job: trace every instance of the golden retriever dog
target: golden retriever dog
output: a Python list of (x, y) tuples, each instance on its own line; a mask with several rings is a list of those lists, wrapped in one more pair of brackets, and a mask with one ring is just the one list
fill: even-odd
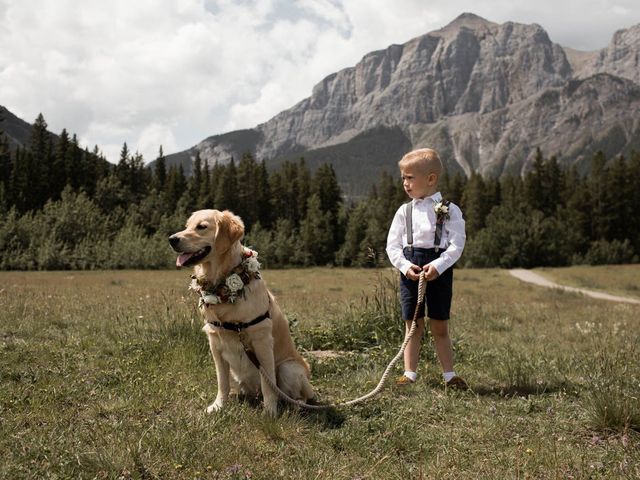
[(233, 387), (239, 394), (254, 396), (262, 395), (265, 412), (273, 416), (277, 415), (278, 395), (270, 388), (244, 350), (252, 351), (271, 379), (275, 378), (279, 388), (292, 398), (307, 401), (314, 398), (315, 394), (309, 382), (310, 367), (296, 349), (290, 334), (288, 322), (258, 272), (259, 265), (255, 259), (256, 254), (240, 244), (245, 232), (242, 220), (230, 211), (201, 210), (192, 214), (186, 223), (185, 229), (170, 236), (169, 241), (173, 250), (179, 254), (176, 263), (178, 267), (194, 266), (192, 288), (200, 294), (200, 310), (205, 323), (203, 330), (207, 335), (216, 370), (218, 391), (215, 400), (206, 410), (210, 413), (223, 408)]

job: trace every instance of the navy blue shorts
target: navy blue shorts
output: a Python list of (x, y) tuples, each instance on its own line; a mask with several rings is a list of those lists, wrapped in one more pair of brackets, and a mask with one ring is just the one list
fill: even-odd
[[(426, 300), (420, 307), (418, 318), (424, 317), (426, 304), (428, 318), (438, 320), (449, 320), (452, 296), (453, 268), (448, 268), (435, 280), (426, 282)], [(400, 273), (400, 299), (403, 319), (409, 321), (413, 319), (417, 302), (418, 292), (418, 281), (412, 281)], [(438, 253), (433, 249), (416, 248), (410, 249), (405, 246), (404, 253), (405, 258), (414, 264), (422, 267), (439, 257), (444, 250), (440, 249)]]

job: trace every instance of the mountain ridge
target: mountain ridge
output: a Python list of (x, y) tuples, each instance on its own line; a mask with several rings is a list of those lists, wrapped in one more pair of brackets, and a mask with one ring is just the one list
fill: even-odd
[[(634, 68), (640, 46), (640, 25), (617, 31), (608, 46), (592, 53), (566, 49), (552, 41), (541, 25), (510, 22), (498, 24), (471, 13), (463, 13), (444, 27), (414, 38), (404, 43), (367, 53), (357, 64), (326, 76), (313, 87), (311, 95), (252, 129), (252, 141), (230, 141), (229, 133), (208, 138), (190, 150), (191, 157), (197, 151), (215, 153), (203, 156), (212, 164), (249, 151), (270, 164), (278, 164), (285, 158), (294, 158), (329, 147), (333, 148), (332, 162), (340, 179), (355, 169), (347, 155), (343, 158), (337, 152), (342, 144), (345, 151), (353, 151), (348, 142), (377, 128), (386, 132), (397, 127), (409, 141), (396, 144), (411, 148), (428, 145), (441, 150), (450, 172), (476, 172), (496, 176), (508, 173), (522, 174), (531, 165), (536, 146), (556, 156), (565, 164), (575, 163), (584, 168), (589, 154), (600, 144), (611, 156), (626, 152), (635, 145), (637, 102), (619, 99), (620, 88), (633, 97), (636, 90), (629, 84), (594, 78), (598, 74), (609, 74), (636, 83), (640, 82), (640, 69)], [(392, 151), (389, 159), (372, 158), (378, 169), (395, 170), (395, 163), (403, 151)], [(574, 96), (562, 89), (589, 79), (583, 90), (589, 94)], [(592, 104), (595, 99), (605, 99), (608, 110), (597, 115)], [(368, 170), (369, 163), (359, 160), (361, 169)], [(534, 120), (528, 109), (539, 111)], [(379, 172), (371, 172), (369, 183)], [(572, 138), (568, 146), (562, 138)]]
[[(433, 134), (434, 128), (444, 123), (451, 124), (453, 116), (463, 125), (471, 114), (487, 115), (488, 123), (497, 111), (516, 108), (520, 102), (529, 101), (546, 89), (560, 88), (575, 79), (578, 65), (582, 79), (607, 71), (607, 64), (598, 69), (594, 59), (597, 53), (586, 52), (580, 57), (578, 51), (566, 53), (563, 47), (551, 41), (547, 33), (540, 25), (509, 22), (498, 24), (471, 13), (464, 13), (443, 27), (414, 38), (405, 43), (367, 53), (356, 65), (326, 76), (313, 87), (311, 95), (271, 118), (231, 140), (229, 133), (209, 137), (187, 151), (167, 156), (168, 162), (180, 160), (187, 169), (197, 150), (212, 163), (218, 161), (223, 163), (248, 151), (269, 164), (277, 164), (284, 158), (292, 159), (325, 148), (352, 150), (349, 144), (353, 139), (376, 129), (387, 131), (397, 128), (409, 139), (409, 148), (421, 146), (428, 140), (430, 146), (447, 151), (446, 162), (452, 173), (459, 171), (469, 175), (472, 170), (491, 175), (526, 170), (531, 161), (535, 147), (525, 148), (517, 162), (501, 146), (499, 136), (490, 148), (471, 150), (446, 128), (438, 135)], [(350, 159), (336, 154), (333, 163), (339, 178), (355, 168)], [(373, 158), (373, 164), (390, 171), (395, 171), (395, 163), (404, 151), (393, 151), (387, 159)], [(370, 183), (380, 172), (372, 172), (363, 176)], [(485, 156), (489, 150), (504, 156), (497, 159)], [(545, 135), (534, 131), (541, 144), (545, 144)], [(495, 164), (510, 164), (509, 168), (496, 168)], [(361, 163), (360, 167), (367, 171), (368, 163)], [(459, 138), (474, 132), (458, 133)]]

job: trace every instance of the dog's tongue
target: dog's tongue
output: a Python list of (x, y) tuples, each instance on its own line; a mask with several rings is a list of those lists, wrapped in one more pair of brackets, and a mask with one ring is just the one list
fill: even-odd
[(190, 258), (195, 254), (193, 253), (182, 253), (177, 257), (176, 262), (176, 266), (178, 267), (182, 267), (187, 260)]

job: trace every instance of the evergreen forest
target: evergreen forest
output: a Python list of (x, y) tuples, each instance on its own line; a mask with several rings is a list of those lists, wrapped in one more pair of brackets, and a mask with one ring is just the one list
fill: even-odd
[[(152, 168), (146, 166), (143, 157), (123, 145), (117, 165), (105, 161), (97, 147), (90, 151), (79, 146), (77, 138), (64, 131), (55, 139), (48, 133), (46, 122), (41, 114), (33, 125), (30, 147), (12, 148), (0, 129), (0, 270), (30, 270), (168, 268), (176, 262), (166, 237), (182, 228), (189, 213), (202, 208), (228, 209), (242, 217), (246, 228), (245, 244), (259, 251), (262, 265), (269, 268), (321, 265), (372, 267), (388, 265), (385, 249), (387, 231), (396, 210), (406, 200), (399, 177), (384, 173), (364, 198), (345, 198), (332, 165), (324, 163), (312, 172), (301, 157), (270, 169), (248, 153), (223, 165), (195, 159), (192, 176), (186, 177), (181, 167), (168, 167), (161, 146)], [(440, 185), (443, 196), (461, 207), (466, 219), (467, 244), (459, 266), (503, 268), (595, 264), (638, 263), (640, 254), (640, 152), (631, 152), (625, 157), (608, 158), (601, 152), (596, 153), (586, 174), (574, 168), (561, 168), (555, 158), (538, 150), (532, 168), (522, 177), (484, 178), (478, 174), (441, 177)]]

